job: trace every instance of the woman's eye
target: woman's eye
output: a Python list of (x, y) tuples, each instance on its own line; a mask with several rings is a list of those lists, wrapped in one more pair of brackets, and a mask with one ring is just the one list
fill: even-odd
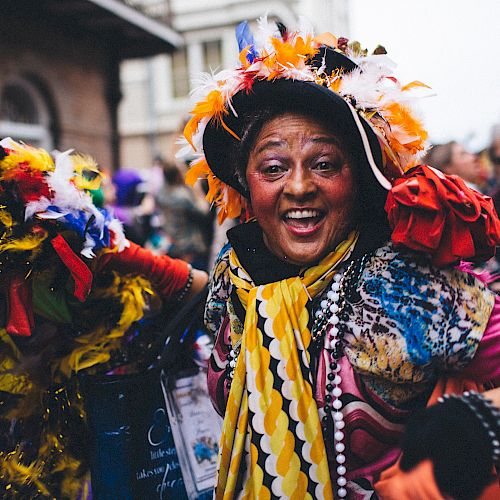
[(276, 175), (281, 173), (285, 170), (284, 169), (281, 165), (277, 164), (271, 164), (269, 165), (265, 165), (262, 170), (265, 175)]
[(315, 164), (314, 168), (317, 170), (324, 171), (336, 171), (340, 169), (342, 165), (338, 162), (322, 161), (320, 161)]

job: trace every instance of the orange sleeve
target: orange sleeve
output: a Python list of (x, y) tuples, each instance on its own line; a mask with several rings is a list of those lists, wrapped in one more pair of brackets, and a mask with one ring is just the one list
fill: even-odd
[(404, 473), (399, 467), (399, 461), (381, 474), (380, 480), (375, 485), (375, 489), (380, 498), (384, 500), (441, 500), (445, 498), (437, 486), (433, 472), (433, 464), (429, 459), (421, 462), (414, 468), (410, 471)]

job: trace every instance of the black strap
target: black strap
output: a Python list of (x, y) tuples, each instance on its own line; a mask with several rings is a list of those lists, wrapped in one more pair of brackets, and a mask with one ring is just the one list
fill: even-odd
[(179, 311), (169, 320), (150, 349), (151, 357), (148, 363), (150, 368), (156, 368), (168, 370), (173, 366), (178, 359), (178, 355), (183, 344), (191, 339), (187, 338), (183, 338), (184, 333), (197, 322), (202, 322), (204, 307), (208, 294), (208, 285), (204, 289), (191, 299), (183, 304)]

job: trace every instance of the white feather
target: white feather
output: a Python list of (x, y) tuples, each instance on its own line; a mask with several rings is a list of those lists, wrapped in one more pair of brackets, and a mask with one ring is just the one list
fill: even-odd
[(77, 188), (71, 180), (74, 174), (74, 169), (73, 162), (70, 156), (70, 150), (58, 155), (56, 159), (54, 171), (49, 173), (47, 178), (47, 182), (54, 194), (51, 203), (56, 206), (62, 211), (84, 211), (95, 216), (98, 227), (102, 228), (104, 223), (103, 215), (97, 210), (93, 203), (90, 195), (84, 191)]
[(69, 213), (70, 212), (64, 212), (62, 213), (51, 210), (47, 210), (47, 211), (36, 214), (38, 218), (49, 220), (54, 220), (59, 219), (63, 217)]
[(275, 22), (269, 22), (267, 14), (266, 14), (257, 20), (258, 28), (254, 34), (255, 45), (258, 53), (260, 54), (263, 49), (269, 52), (273, 51), (273, 46), (271, 42), (271, 38), (282, 38)]
[(372, 108), (378, 106), (378, 99), (380, 95), (379, 89), (380, 85), (380, 81), (383, 75), (377, 65), (363, 70), (357, 68), (348, 74), (344, 75), (340, 82), (339, 93), (344, 96), (353, 96), (356, 100), (357, 106), (364, 108)]
[(39, 213), (44, 212), (51, 203), (46, 197), (41, 197), (40, 199), (33, 201), (27, 202), (25, 209), (25, 221), (31, 219), (35, 214)]
[(122, 223), (118, 219), (114, 218), (108, 223), (108, 228), (112, 233), (112, 241), (113, 245), (117, 247), (119, 252), (123, 251), (126, 248), (130, 246), (130, 242), (126, 238), (124, 234), (123, 227)]
[(95, 253), (93, 251), (94, 246), (95, 248), (95, 244), (93, 240), (87, 232), (85, 239), (82, 250), (80, 252), (83, 256), (90, 259), (94, 257)]
[(193, 99), (197, 101), (204, 99), (211, 91), (219, 89), (219, 86), (216, 79), (215, 74), (206, 72), (201, 72), (192, 77), (192, 89), (190, 93)]
[(362, 57), (356, 56), (351, 57), (354, 62), (358, 65), (363, 68), (367, 66), (378, 66), (384, 72), (386, 76), (391, 76), (398, 65), (386, 54), (373, 54), (366, 56)]
[(175, 158), (184, 160), (187, 158), (193, 157), (192, 156), (194, 152), (193, 148), (191, 145), (183, 135), (176, 140), (176, 144), (183, 146), (177, 151), (176, 155), (175, 153)]
[(10, 137), (6, 137), (0, 141), (0, 146), (4, 147), (2, 148), (12, 149), (16, 149), (17, 145), (17, 143)]
[(313, 25), (310, 20), (310, 19), (305, 16), (300, 15), (298, 18), (298, 31), (304, 39), (309, 36), (313, 37), (314, 35), (314, 29)]

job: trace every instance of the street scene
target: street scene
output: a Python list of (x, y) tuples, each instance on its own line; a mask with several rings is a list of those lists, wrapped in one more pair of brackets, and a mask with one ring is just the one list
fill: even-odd
[(2, 0), (0, 94), (0, 499), (134, 500), (271, 498), (380, 500), (500, 499), (500, 253), (500, 108), (497, 22), (500, 8), (498, 2), (362, 0)]

